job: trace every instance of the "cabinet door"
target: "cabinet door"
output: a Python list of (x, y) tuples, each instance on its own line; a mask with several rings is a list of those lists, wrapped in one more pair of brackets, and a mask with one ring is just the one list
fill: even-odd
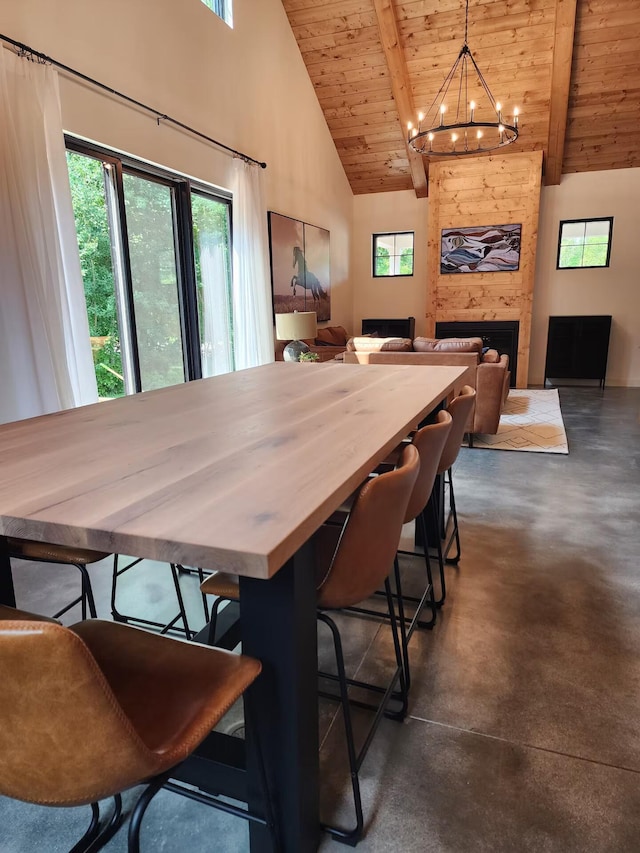
[(611, 319), (607, 316), (581, 317), (577, 345), (577, 351), (576, 372), (572, 375), (577, 378), (592, 379), (600, 379), (604, 377), (606, 369)]
[(547, 348), (547, 355), (545, 373), (546, 377), (573, 377), (576, 359), (577, 325), (576, 318), (550, 317)]

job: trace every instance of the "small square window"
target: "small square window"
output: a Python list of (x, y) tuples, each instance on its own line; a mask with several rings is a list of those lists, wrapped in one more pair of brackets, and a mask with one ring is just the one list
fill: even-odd
[(232, 6), (232, 0), (202, 0), (203, 3), (231, 27), (233, 27)]
[(373, 234), (373, 277), (413, 276), (414, 244), (414, 232), (395, 232), (396, 233)]
[(608, 267), (610, 258), (613, 216), (593, 219), (583, 220), (569, 220), (560, 222), (557, 264), (557, 269), (586, 268)]

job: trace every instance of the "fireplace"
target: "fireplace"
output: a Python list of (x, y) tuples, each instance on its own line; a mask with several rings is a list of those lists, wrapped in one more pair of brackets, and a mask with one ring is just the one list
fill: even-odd
[(495, 349), (501, 354), (507, 354), (509, 358), (509, 368), (511, 372), (510, 383), (511, 387), (515, 387), (516, 381), (519, 325), (519, 321), (465, 321), (461, 322), (436, 322), (435, 334), (437, 338), (454, 337), (481, 337), (485, 346)]

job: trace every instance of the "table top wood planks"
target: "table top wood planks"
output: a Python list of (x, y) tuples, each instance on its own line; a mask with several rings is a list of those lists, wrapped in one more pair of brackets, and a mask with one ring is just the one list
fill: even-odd
[(0, 534), (224, 570), (257, 578), (270, 578), (295, 552), (403, 436), (451, 390), (462, 368), (277, 363), (0, 426)]

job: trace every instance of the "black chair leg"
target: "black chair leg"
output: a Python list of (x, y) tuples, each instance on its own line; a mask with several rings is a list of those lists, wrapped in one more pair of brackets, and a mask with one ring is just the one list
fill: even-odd
[[(204, 613), (205, 619), (205, 623), (208, 623), (210, 619), (209, 610), (207, 601), (207, 597), (205, 593), (201, 592), (201, 595)], [(198, 568), (197, 571), (200, 587), (204, 581), (204, 572), (202, 568)]]
[(356, 826), (350, 830), (345, 830), (327, 825), (323, 825), (323, 829), (330, 833), (336, 839), (349, 844), (355, 845), (360, 838), (362, 834), (364, 824), (357, 762), (347, 683), (342, 645), (339, 632), (333, 620), (323, 613), (318, 613), (318, 619), (328, 625), (332, 633), (337, 665), (341, 704), (342, 708), (351, 780), (356, 816)]
[(86, 566), (78, 563), (72, 564), (81, 572), (82, 578), (82, 620), (86, 619), (87, 606), (91, 618), (97, 618), (97, 612), (89, 574)]
[[(182, 622), (186, 638), (190, 639), (194, 636), (189, 627), (185, 606), (179, 582), (179, 578), (178, 565), (171, 562), (170, 566), (179, 608), (179, 617)], [(167, 633), (164, 630), (160, 633)]]
[(99, 832), (100, 810), (99, 803), (91, 803), (92, 817), (90, 824), (85, 833), (69, 852), (70, 853), (85, 853), (89, 844), (97, 837)]
[[(436, 546), (440, 584), (440, 596), (436, 599), (434, 591), (433, 600), (433, 604), (438, 608), (442, 607), (446, 598), (446, 585), (444, 569), (444, 559), (440, 537), (436, 534)], [(433, 528), (438, 531), (440, 524), (439, 514), (434, 500), (430, 500), (429, 505), (431, 508)]]
[(114, 804), (114, 810), (109, 821), (102, 831), (97, 836), (89, 846), (85, 849), (84, 853), (98, 853), (117, 832), (122, 822), (122, 801), (120, 793), (113, 796)]
[[(453, 524), (453, 528), (452, 533), (445, 548), (444, 554), (446, 563), (457, 565), (460, 559), (461, 551), (458, 520), (453, 483), (452, 471), (450, 468), (448, 474), (449, 479), (450, 513)], [(455, 538), (456, 545), (456, 553), (454, 557), (449, 557), (448, 555)]]
[(208, 631), (207, 644), (211, 646), (215, 646), (215, 641), (217, 621), (220, 605), (224, 602), (230, 600), (218, 596), (214, 602), (211, 609), (211, 614), (209, 622), (209, 627)]
[(408, 662), (408, 648), (405, 643), (405, 648), (407, 653), (405, 657), (399, 635), (398, 620), (396, 616), (394, 602), (388, 577), (385, 581), (385, 591), (387, 598), (389, 610), (391, 628), (397, 667), (400, 671), (400, 691), (398, 697), (401, 703), (401, 707), (399, 711), (389, 711), (385, 712), (385, 716), (396, 721), (402, 721), (406, 716), (408, 708), (408, 686), (407, 682)]
[[(408, 649), (408, 643), (410, 636), (407, 631), (406, 619), (404, 613), (404, 604), (398, 558), (396, 554), (394, 561), (394, 574), (398, 604), (398, 618), (400, 629), (400, 633), (403, 661), (405, 685), (407, 693), (410, 688), (410, 669)], [(394, 603), (391, 600), (389, 607)]]
[(153, 798), (169, 779), (173, 768), (172, 770), (153, 779), (140, 796), (137, 801), (132, 812), (129, 824), (128, 835), (128, 853), (139, 853), (140, 849), (140, 833), (142, 821), (145, 813)]

